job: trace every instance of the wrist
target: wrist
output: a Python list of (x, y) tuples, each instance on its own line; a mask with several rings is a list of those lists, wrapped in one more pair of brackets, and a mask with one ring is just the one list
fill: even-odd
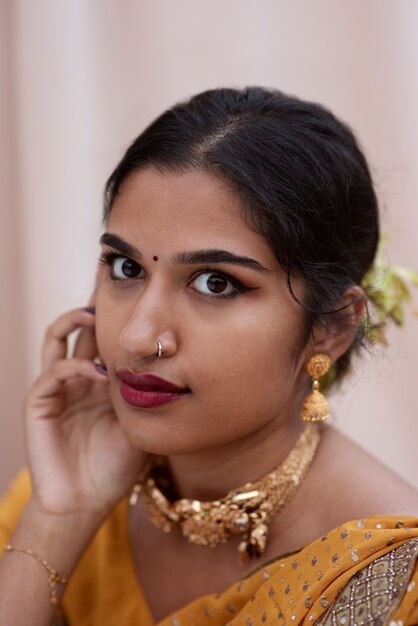
[(43, 511), (36, 501), (30, 500), (23, 512), (14, 536), (10, 539), (10, 543), (35, 552), (43, 558), (64, 577), (68, 578), (103, 521), (103, 517), (87, 512), (83, 512), (60, 514), (55, 514)]
[(22, 514), (22, 520), (29, 521), (36, 527), (40, 527), (45, 534), (45, 532), (53, 534), (58, 530), (61, 532), (66, 531), (88, 530), (86, 529), (96, 530), (107, 516), (104, 511), (101, 515), (97, 512), (85, 511), (79, 511), (58, 513), (45, 510), (33, 497), (28, 502)]

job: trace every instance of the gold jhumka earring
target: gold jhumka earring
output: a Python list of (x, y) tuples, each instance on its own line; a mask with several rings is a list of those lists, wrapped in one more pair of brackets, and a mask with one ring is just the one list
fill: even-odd
[(324, 395), (319, 390), (319, 378), (324, 375), (329, 371), (331, 364), (331, 360), (329, 356), (325, 354), (317, 354), (310, 359), (307, 365), (307, 372), (312, 378), (312, 391), (305, 399), (302, 412), (302, 419), (307, 422), (326, 421), (330, 418), (328, 403)]

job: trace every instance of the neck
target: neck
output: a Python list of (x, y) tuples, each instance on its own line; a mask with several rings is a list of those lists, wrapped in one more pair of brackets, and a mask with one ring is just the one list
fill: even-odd
[(222, 446), (188, 454), (169, 456), (170, 469), (179, 497), (208, 501), (216, 500), (225, 496), (230, 490), (246, 483), (255, 481), (271, 471), (283, 461), (293, 447), (304, 428), (304, 422), (292, 412), (291, 416), (279, 416), (255, 432)]

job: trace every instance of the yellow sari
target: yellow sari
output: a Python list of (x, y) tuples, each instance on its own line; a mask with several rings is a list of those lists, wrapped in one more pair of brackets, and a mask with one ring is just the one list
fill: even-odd
[[(161, 621), (158, 626), (241, 626), (302, 624), (306, 626), (418, 626), (418, 518), (406, 515), (393, 516), (378, 516), (350, 521), (328, 532), (311, 543), (289, 554), (279, 556), (229, 587), (220, 594), (209, 594), (194, 601)], [(75, 570), (63, 598), (60, 612), (55, 623), (70, 626), (154, 626), (155, 622), (137, 578), (128, 529), (128, 501), (126, 497), (116, 507), (100, 528)], [(9, 541), (25, 504), (30, 496), (30, 480), (28, 472), (24, 469), (0, 503), (0, 548)]]

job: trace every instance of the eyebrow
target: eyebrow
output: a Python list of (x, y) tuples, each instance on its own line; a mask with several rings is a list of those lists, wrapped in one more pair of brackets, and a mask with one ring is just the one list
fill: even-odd
[[(215, 249), (206, 249), (204, 250), (180, 252), (176, 253), (172, 256), (172, 262), (176, 264), (188, 265), (210, 263), (225, 263), (239, 265), (251, 268), (261, 272), (270, 271), (257, 261), (249, 257), (237, 255), (227, 250)], [(100, 243), (108, 245), (129, 256), (135, 258), (140, 259), (142, 255), (139, 250), (118, 236), (110, 233), (104, 233), (100, 238)]]
[(139, 250), (124, 240), (120, 237), (114, 234), (109, 233), (105, 233), (101, 235), (99, 242), (103, 245), (107, 245), (114, 248), (128, 256), (133, 257), (139, 259), (141, 258), (141, 254)]

